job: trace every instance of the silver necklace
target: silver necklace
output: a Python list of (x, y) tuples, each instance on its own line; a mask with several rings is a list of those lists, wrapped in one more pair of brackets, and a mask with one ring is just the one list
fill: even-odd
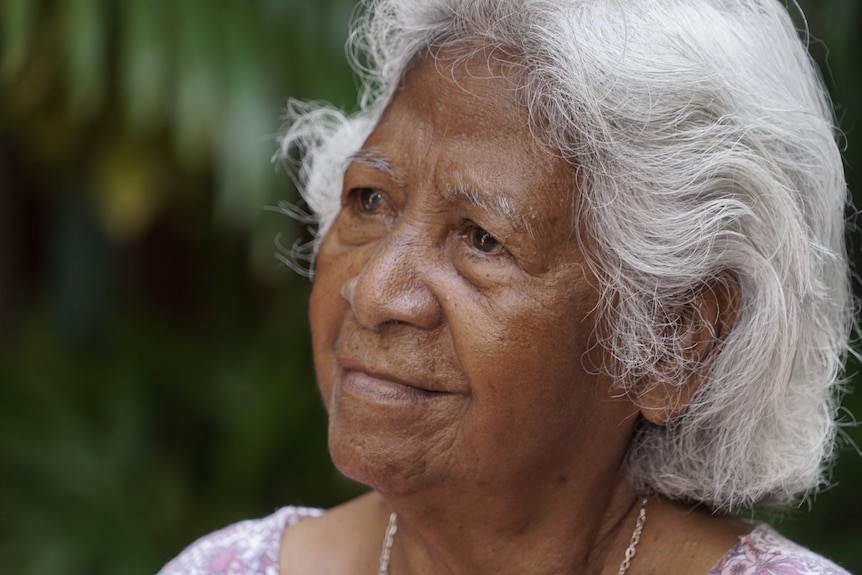
[[(617, 575), (623, 575), (627, 572), (634, 557), (642, 534), (646, 518), (646, 511), (648, 499), (644, 496), (641, 503), (635, 527), (631, 537), (629, 545), (625, 552), (625, 556), (621, 564)], [(391, 513), (385, 535), (380, 557), (378, 575), (389, 575), (389, 566), (394, 537), (397, 531), (397, 514)]]
[(378, 575), (388, 575), (388, 571), (392, 547), (395, 533), (397, 532), (397, 516), (395, 512), (392, 512), (390, 516), (385, 535), (379, 563)]
[(640, 541), (646, 518), (646, 510), (648, 498), (644, 497), (641, 502), (638, 516), (634, 530), (632, 534), (629, 546), (626, 550), (625, 555), (617, 575), (624, 575), (629, 568), (632, 560), (636, 554), (637, 546)]

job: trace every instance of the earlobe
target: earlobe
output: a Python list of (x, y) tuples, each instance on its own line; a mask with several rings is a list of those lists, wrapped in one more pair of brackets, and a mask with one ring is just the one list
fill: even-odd
[(652, 424), (664, 425), (678, 417), (684, 412), (707, 377), (727, 337), (735, 324), (741, 305), (739, 285), (732, 273), (725, 272), (692, 291), (685, 304), (667, 313), (663, 321), (668, 330), (665, 340), (669, 342), (667, 352), (656, 362), (654, 370), (644, 378), (639, 386), (640, 392), (637, 399), (642, 416)]

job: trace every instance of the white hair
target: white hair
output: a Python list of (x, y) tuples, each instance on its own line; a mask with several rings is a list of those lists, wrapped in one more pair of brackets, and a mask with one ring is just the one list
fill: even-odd
[(667, 425), (642, 424), (628, 453), (627, 470), (635, 487), (677, 500), (698, 501), (718, 509), (791, 504), (825, 484), (835, 440), (840, 377), (852, 322), (852, 299), (843, 233), (848, 198), (828, 95), (787, 11), (777, 0), (374, 0), (355, 23), (349, 44), (354, 67), (361, 79), (360, 111), (351, 116), (321, 105), (291, 104), (279, 155), (286, 158), (294, 146), (302, 153), (299, 190), (318, 221), (318, 240), (325, 235), (339, 209), (340, 185), (347, 157), (360, 148), (412, 61), (440, 46), (458, 44), (515, 55), (524, 106), (529, 110), (533, 132), (560, 152), (578, 173), (581, 222), (589, 229), (595, 275), (601, 282), (609, 333), (602, 339), (612, 355), (620, 392), (637, 392), (636, 383), (656, 374), (659, 358), (676, 357), (684, 367), (683, 333), (668, 333), (668, 317), (691, 300), (703, 286), (732, 277), (738, 285), (742, 308), (691, 405)]

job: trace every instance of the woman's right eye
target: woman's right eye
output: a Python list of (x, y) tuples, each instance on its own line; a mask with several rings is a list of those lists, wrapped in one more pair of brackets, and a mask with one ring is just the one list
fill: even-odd
[(359, 188), (353, 190), (352, 194), (357, 207), (363, 212), (370, 214), (375, 213), (383, 206), (384, 200), (383, 195), (379, 192), (370, 188)]

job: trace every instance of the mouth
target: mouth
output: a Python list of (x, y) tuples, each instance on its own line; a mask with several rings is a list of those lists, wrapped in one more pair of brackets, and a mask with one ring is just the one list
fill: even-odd
[(349, 393), (366, 397), (384, 403), (394, 403), (428, 401), (438, 399), (452, 394), (433, 385), (403, 378), (386, 371), (370, 369), (359, 363), (345, 360), (338, 362), (342, 373), (341, 382), (344, 389)]
[(393, 403), (427, 401), (447, 394), (440, 392), (436, 392), (408, 385), (396, 380), (373, 375), (361, 371), (351, 370), (345, 370), (342, 380), (343, 387), (350, 392), (359, 395), (385, 403)]

